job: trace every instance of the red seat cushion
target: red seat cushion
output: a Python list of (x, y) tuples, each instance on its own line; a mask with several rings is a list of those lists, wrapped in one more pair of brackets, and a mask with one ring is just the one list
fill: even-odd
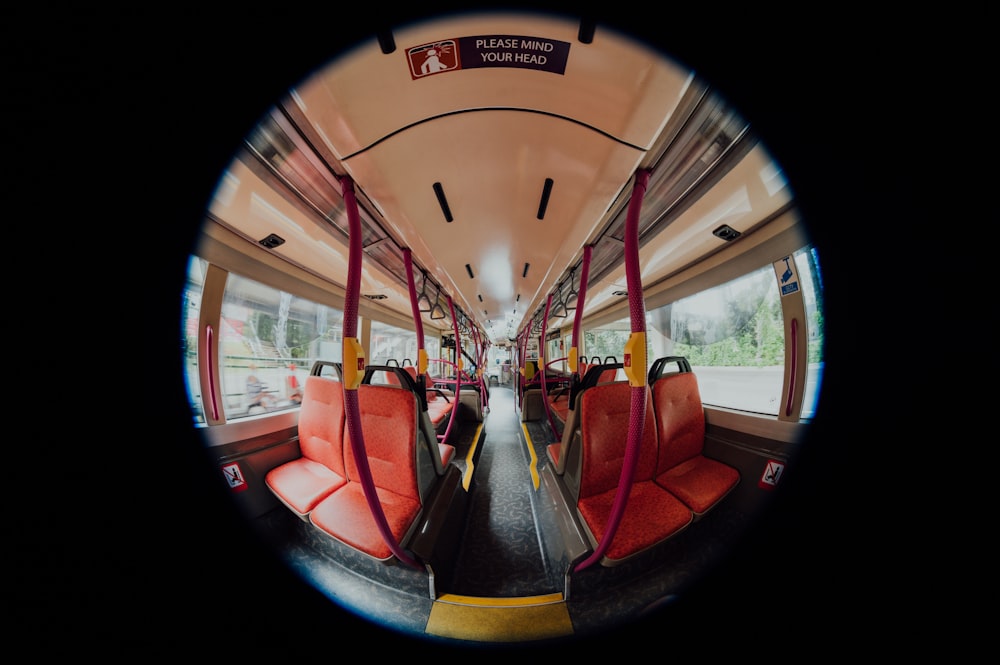
[[(693, 518), (692, 511), (678, 499), (652, 481), (643, 481), (633, 484), (625, 512), (610, 545), (603, 555), (613, 563), (627, 558), (653, 546), (679, 532), (691, 523)], [(578, 502), (578, 509), (597, 543), (602, 543), (617, 489), (591, 496)]]
[[(384, 539), (369, 508), (361, 483), (352, 481), (325, 499), (311, 512), (309, 519), (317, 527), (340, 541), (377, 559), (384, 560), (392, 556), (391, 549)], [(420, 503), (412, 498), (404, 497), (387, 490), (377, 489), (377, 495), (389, 529), (398, 542), (405, 534), (420, 510)]]
[(308, 458), (298, 458), (273, 469), (265, 476), (265, 481), (269, 488), (289, 507), (301, 516), (313, 510), (318, 503), (347, 482), (345, 478), (336, 474), (326, 466)]
[(280, 500), (302, 517), (311, 511), (317, 503), (347, 482), (347, 476), (342, 449), (345, 424), (343, 393), (343, 384), (328, 377), (309, 376), (305, 384), (297, 428), (301, 456), (269, 471), (265, 476), (265, 483)]

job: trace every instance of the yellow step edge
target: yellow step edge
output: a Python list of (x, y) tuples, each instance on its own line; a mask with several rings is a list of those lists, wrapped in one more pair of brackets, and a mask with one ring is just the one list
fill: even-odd
[(429, 635), (467, 641), (517, 643), (559, 638), (573, 635), (574, 631), (568, 610), (560, 593), (537, 596), (512, 598), (484, 598), (445, 594), (433, 603), (425, 631)]

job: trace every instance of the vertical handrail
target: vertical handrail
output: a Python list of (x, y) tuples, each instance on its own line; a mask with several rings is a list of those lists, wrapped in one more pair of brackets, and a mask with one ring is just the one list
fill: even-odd
[(516, 406), (520, 410), (522, 405), (522, 401), (524, 396), (527, 378), (525, 374), (527, 365), (526, 355), (528, 338), (530, 334), (530, 326), (524, 329), (519, 333), (518, 346), (519, 353), (518, 364), (518, 386)]
[(362, 429), (358, 393), (358, 387), (364, 372), (364, 354), (357, 339), (358, 307), (360, 292), (362, 248), (360, 219), (352, 180), (346, 175), (342, 180), (344, 198), (349, 224), (349, 260), (343, 325), (344, 363), (344, 393), (346, 422), (363, 492), (379, 532), (393, 554), (403, 563), (414, 568), (421, 569), (421, 565), (412, 559), (397, 543), (389, 527), (376, 491), (369, 464)]
[(488, 382), (484, 382), (484, 368), (487, 362), (487, 346), (483, 341), (478, 327), (472, 327), (472, 336), (476, 351), (477, 365), (477, 383), (483, 408), (488, 409), (489, 405), (488, 389)]
[(631, 387), (629, 420), (626, 449), (617, 489), (603, 536), (592, 554), (574, 568), (578, 572), (585, 569), (601, 559), (613, 540), (623, 517), (638, 460), (644, 425), (647, 400), (644, 296), (638, 259), (638, 219), (650, 172), (644, 169), (636, 173), (632, 196), (630, 200), (625, 230), (625, 260), (631, 328), (632, 333), (624, 349), (623, 366)]
[(449, 420), (443, 435), (438, 435), (439, 442), (447, 442), (454, 423), (459, 407), (461, 391), (462, 373), (462, 362), (461, 358), (462, 354), (461, 342), (458, 324), (451, 296), (447, 296), (447, 300), (453, 328), (453, 332), (455, 336), (455, 355), (456, 359), (455, 366), (456, 370), (454, 399), (455, 401), (449, 414)]
[[(582, 378), (579, 371), (578, 358), (581, 328), (586, 295), (587, 284), (593, 249), (593, 245), (586, 245), (584, 249), (580, 282), (577, 294), (577, 301), (574, 319), (572, 344), (569, 355), (569, 361), (570, 371), (578, 377)], [(569, 407), (572, 408), (572, 402)]]
[[(542, 399), (547, 419), (551, 429), (553, 437), (556, 441), (561, 438), (554, 420), (551, 407), (549, 403), (546, 377), (547, 363), (543, 361), (540, 365), (540, 369), (541, 375), (540, 379), (542, 394)], [(542, 324), (541, 343), (543, 349), (546, 342), (547, 323), (549, 316), (552, 297), (551, 292), (547, 297)]]
[(425, 390), (426, 384), (425, 374), (427, 370), (428, 361), (424, 343), (424, 337), (421, 313), (419, 309), (418, 297), (416, 293), (412, 262), (412, 252), (410, 248), (403, 248), (403, 254), (412, 313), (416, 330), (418, 351), (416, 368), (418, 389)]

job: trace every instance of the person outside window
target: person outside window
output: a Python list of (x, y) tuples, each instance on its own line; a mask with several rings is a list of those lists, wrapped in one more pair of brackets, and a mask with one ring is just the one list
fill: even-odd
[(269, 409), (274, 406), (274, 401), (272, 396), (265, 391), (265, 385), (260, 380), (257, 375), (257, 366), (251, 363), (248, 368), (251, 371), (246, 380), (246, 394), (248, 402), (248, 410), (258, 407), (265, 409)]
[(292, 362), (289, 366), (290, 374), (287, 379), (288, 397), (293, 404), (301, 404), (303, 394), (303, 390), (297, 379), (296, 373), (296, 365)]

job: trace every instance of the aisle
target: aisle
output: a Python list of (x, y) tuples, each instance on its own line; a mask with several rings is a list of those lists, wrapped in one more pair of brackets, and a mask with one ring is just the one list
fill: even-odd
[(531, 476), (521, 449), (520, 422), (514, 407), (514, 396), (511, 387), (493, 386), (490, 390), (490, 411), (485, 420), (485, 445), (475, 471), (475, 481), (470, 498), (468, 521), (462, 550), (458, 558), (453, 593), (472, 596), (517, 597), (558, 592), (559, 588), (548, 579), (533, 515), (530, 493), (533, 489)]

